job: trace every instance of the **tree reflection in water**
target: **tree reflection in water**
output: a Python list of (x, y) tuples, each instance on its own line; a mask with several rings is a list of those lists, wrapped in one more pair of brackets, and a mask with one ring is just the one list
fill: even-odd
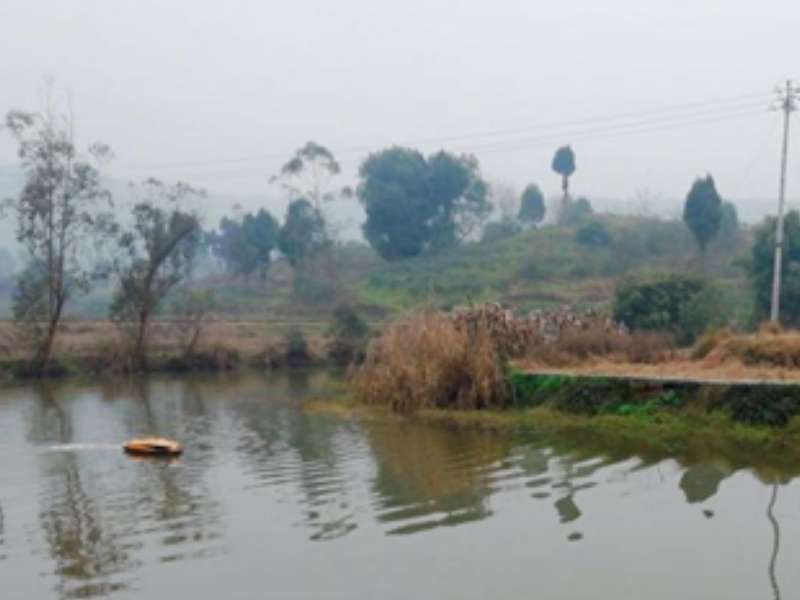
[[(59, 579), (56, 588), (60, 598), (86, 598), (105, 595), (125, 587), (125, 582), (118, 577), (132, 568), (132, 559), (128, 551), (121, 544), (121, 524), (118, 520), (104, 519), (99, 499), (110, 493), (103, 478), (94, 476), (89, 465), (84, 469), (76, 453), (66, 452), (46, 456), (46, 475), (43, 479), (46, 489), (41, 495), (43, 505), (38, 515), (50, 556), (55, 564), (55, 573)], [(41, 386), (36, 401), (36, 413), (30, 432), (36, 439), (65, 444), (72, 443), (72, 417), (51, 386)]]
[(566, 490), (564, 495), (556, 501), (554, 505), (559, 516), (561, 523), (568, 523), (578, 520), (582, 514), (575, 501), (575, 497), (578, 492), (594, 487), (597, 483), (590, 481), (576, 484), (575, 481), (590, 477), (599, 469), (608, 463), (604, 460), (595, 460), (587, 464), (580, 464), (576, 458), (569, 456), (565, 456), (559, 462), (561, 469), (562, 476), (560, 480), (553, 484), (553, 488)]
[[(162, 532), (160, 561), (169, 562), (214, 554), (219, 551), (215, 544), (221, 537), (221, 509), (204, 477), (211, 463), (211, 444), (201, 442), (209, 438), (214, 421), (209, 418), (201, 388), (187, 382), (160, 382), (157, 386), (145, 380), (137, 382), (130, 388), (120, 390), (120, 400), (135, 399), (134, 403), (126, 402), (124, 406), (131, 406), (140, 411), (139, 418), (130, 420), (143, 424), (144, 429), (128, 431), (130, 435), (141, 433), (191, 440), (191, 460), (174, 462), (160, 460), (142, 462), (137, 471), (137, 519)], [(153, 404), (154, 396), (159, 400)]]
[(732, 475), (733, 471), (729, 465), (719, 462), (713, 463), (703, 463), (692, 465), (685, 469), (680, 479), (679, 485), (685, 496), (687, 503), (691, 504), (704, 502), (717, 494), (721, 482)]
[[(211, 458), (193, 444), (190, 465), (160, 461), (134, 461), (115, 449), (112, 460), (107, 453), (81, 452), (74, 435), (75, 430), (87, 431), (98, 424), (93, 420), (101, 405), (89, 404), (85, 410), (76, 408), (66, 388), (43, 386), (36, 397), (28, 436), (37, 442), (64, 446), (65, 450), (42, 454), (44, 473), (39, 518), (48, 552), (55, 564), (56, 588), (60, 598), (86, 598), (103, 596), (127, 587), (135, 571), (145, 560), (167, 562), (208, 555), (216, 551), (216, 542), (221, 536), (221, 512), (203, 478)], [(182, 428), (194, 428), (189, 434), (196, 440), (208, 434), (214, 420), (207, 418), (202, 395), (190, 386), (180, 383), (154, 387), (146, 381), (110, 384), (103, 388), (102, 400), (112, 404), (126, 434), (157, 434), (174, 436)], [(158, 539), (159, 551), (144, 551), (145, 539), (149, 544)], [(152, 400), (154, 395), (158, 397), (157, 405)], [(114, 432), (99, 432), (110, 436)]]
[[(325, 373), (297, 370), (271, 376), (266, 382), (255, 380), (259, 387), (252, 389), (231, 389), (229, 383), (225, 393), (232, 395), (229, 407), (241, 432), (236, 450), (248, 465), (256, 487), (291, 485), (297, 486), (299, 494), (298, 502), (303, 508), (303, 525), (311, 530), (309, 538), (313, 541), (325, 541), (342, 537), (357, 529), (356, 513), (348, 484), (347, 464), (363, 445), (361, 437), (352, 425), (330, 415), (314, 415), (298, 409), (298, 404), (314, 390), (324, 386)], [(264, 402), (265, 388), (269, 390), (269, 400)]]
[(511, 444), (509, 436), (494, 432), (463, 431), (412, 424), (366, 422), (364, 426), (377, 466), (377, 473), (373, 485), (379, 509), (378, 521), (394, 526), (387, 533), (394, 534), (407, 534), (443, 526), (481, 520), (491, 515), (488, 499), (491, 492), (490, 465), (509, 455)]
[[(304, 399), (324, 388), (317, 374), (299, 373), (273, 375), (137, 380), (82, 387), (74, 384), (42, 389), (17, 412), (27, 421), (19, 434), (29, 437), (33, 514), (24, 524), (35, 547), (29, 557), (62, 599), (96, 597), (149, 584), (148, 576), (172, 577), (154, 563), (213, 557), (209, 563), (233, 570), (240, 568), (242, 547), (252, 559), (256, 534), (263, 533), (275, 550), (283, 536), (300, 551), (310, 541), (338, 540), (341, 545), (318, 546), (309, 554), (339, 556), (362, 543), (376, 543), (384, 535), (427, 534), (386, 543), (410, 548), (434, 538), (470, 536), (470, 527), (454, 533), (443, 528), (478, 522), (487, 535), (507, 535), (507, 528), (534, 522), (528, 542), (543, 552), (558, 553), (558, 542), (578, 542), (591, 530), (589, 545), (604, 542), (601, 535), (628, 511), (649, 520), (648, 504), (633, 497), (647, 491), (670, 503), (667, 524), (684, 522), (685, 502), (712, 517), (710, 500), (720, 493), (722, 482), (756, 463), (740, 449), (722, 452), (701, 447), (684, 455), (583, 437), (576, 440), (529, 431), (514, 433), (426, 424), (421, 419), (373, 418), (354, 420), (302, 409)], [(82, 451), (79, 441), (119, 439), (148, 432), (186, 441), (187, 454), (176, 463), (133, 461), (119, 452)], [(777, 571), (781, 539), (777, 514), (778, 485), (793, 480), (799, 465), (753, 468), (760, 485), (772, 486), (766, 514), (773, 538), (767, 574), (773, 597), (780, 599)], [(0, 509), (0, 559), (5, 569), (15, 569), (21, 554)], [(1, 489), (8, 518), (16, 524), (18, 509)], [(748, 535), (763, 533), (764, 522), (745, 518)], [(261, 586), (266, 573), (256, 573), (248, 585)], [(743, 507), (736, 518), (752, 516), (751, 506)], [(223, 522), (233, 524), (223, 539)], [(224, 520), (222, 499), (230, 503)], [(750, 583), (763, 586), (763, 574)], [(46, 444), (59, 448), (38, 452)], [(350, 535), (358, 526), (365, 535)]]

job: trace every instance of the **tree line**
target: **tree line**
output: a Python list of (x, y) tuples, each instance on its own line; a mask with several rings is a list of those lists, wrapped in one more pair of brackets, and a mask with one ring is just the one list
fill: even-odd
[[(198, 253), (209, 249), (231, 274), (266, 279), (276, 250), (283, 254), (295, 272), (295, 281), (336, 280), (336, 266), (331, 254), (338, 234), (326, 214), (326, 205), (342, 198), (357, 197), (365, 211), (364, 238), (380, 257), (391, 262), (450, 248), (481, 235), (486, 239), (502, 237), (542, 223), (546, 215), (545, 196), (537, 184), (529, 183), (519, 196), (510, 198), (513, 208), (501, 221), (487, 224), (492, 212), (492, 190), (473, 155), (439, 151), (426, 156), (417, 149), (396, 146), (369, 154), (360, 166), (355, 190), (335, 183), (342, 170), (332, 151), (313, 141), (298, 149), (271, 180), (286, 189), (290, 201), (282, 224), (266, 209), (224, 218), (214, 230), (204, 230), (197, 205), (205, 192), (183, 183), (169, 185), (152, 178), (132, 187), (136, 200), (125, 226), (114, 217), (114, 200), (100, 178), (101, 167), (113, 156), (108, 145), (94, 144), (83, 151), (76, 146), (69, 120), (50, 111), (43, 114), (10, 111), (4, 124), (16, 141), (25, 181), (21, 194), (4, 202), (4, 214), (16, 216), (16, 238), (26, 251), (27, 263), (19, 275), (12, 305), (14, 319), (32, 342), (36, 369), (47, 369), (66, 303), (86, 292), (100, 279), (112, 280), (115, 286), (108, 316), (128, 333), (135, 364), (145, 364), (148, 325), (164, 299), (188, 277)], [(738, 228), (735, 206), (722, 200), (711, 175), (696, 179), (687, 195), (682, 216), (703, 257), (709, 243), (728, 227)], [(576, 155), (569, 145), (557, 148), (550, 167), (561, 179), (562, 196), (555, 222), (566, 224), (582, 222), (593, 210), (586, 198), (571, 199), (569, 183), (576, 170)], [(580, 243), (602, 245), (609, 235), (596, 225), (578, 233)], [(794, 216), (786, 221), (791, 241)], [(759, 238), (761, 254), (768, 240)], [(787, 273), (791, 289), (792, 273)]]

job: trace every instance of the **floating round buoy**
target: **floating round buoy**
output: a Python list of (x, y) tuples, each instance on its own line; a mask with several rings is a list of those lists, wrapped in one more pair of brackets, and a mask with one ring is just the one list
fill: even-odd
[(145, 438), (134, 438), (123, 445), (125, 453), (143, 456), (175, 456), (179, 455), (183, 452), (183, 448), (178, 442), (164, 438), (154, 437), (149, 437)]

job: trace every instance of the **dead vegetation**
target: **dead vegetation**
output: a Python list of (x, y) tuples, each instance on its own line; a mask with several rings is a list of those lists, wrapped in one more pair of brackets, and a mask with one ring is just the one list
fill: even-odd
[(649, 332), (631, 332), (608, 317), (595, 311), (580, 312), (565, 308), (552, 311), (536, 311), (526, 316), (518, 317), (511, 310), (503, 308), (495, 303), (456, 312), (454, 318), (458, 326), (473, 327), (477, 322), (485, 325), (502, 356), (508, 359), (523, 359), (553, 366), (564, 366), (583, 363), (601, 357), (636, 363), (654, 363), (669, 359), (673, 355), (674, 345), (671, 335)]
[(800, 381), (800, 331), (784, 330), (772, 323), (763, 324), (756, 333), (738, 333), (726, 328), (710, 332), (700, 338), (690, 350), (672, 352), (660, 360), (637, 364), (613, 354), (604, 357), (596, 354), (584, 361), (561, 362), (525, 359), (518, 362), (518, 366), (528, 371), (538, 372), (629, 377), (740, 381)]
[[(285, 335), (283, 329), (262, 321), (225, 321), (213, 319), (203, 326), (201, 335), (196, 335), (197, 329), (176, 320), (155, 321), (150, 329), (148, 353), (152, 370), (229, 370), (239, 365), (266, 367), (285, 364)], [(96, 373), (105, 372), (122, 373), (136, 370), (126, 343), (117, 326), (109, 321), (70, 321), (63, 324), (54, 349), (54, 362), (64, 366), (74, 366), (76, 370)], [(8, 366), (27, 363), (31, 350), (17, 339), (16, 330), (11, 322), (0, 322), (0, 361)], [(324, 356), (324, 338), (320, 333), (298, 321), (297, 326), (305, 333), (309, 358), (317, 362)]]
[(480, 319), (464, 321), (434, 310), (426, 310), (388, 326), (381, 335), (369, 344), (365, 361), (353, 376), (353, 388), (356, 398), (365, 403), (387, 405), (397, 412), (408, 413), (424, 408), (482, 409), (502, 407), (509, 401), (509, 391), (502, 359), (488, 323)]
[(562, 310), (550, 313), (535, 313), (527, 317), (516, 317), (513, 312), (496, 305), (485, 305), (449, 314), (427, 309), (390, 326), (369, 345), (364, 363), (355, 373), (353, 380), (356, 397), (364, 403), (389, 405), (396, 411), (406, 413), (423, 408), (477, 409), (502, 407), (508, 403), (507, 374), (509, 360), (520, 361), (528, 365), (544, 365), (560, 367), (583, 364), (600, 358), (630, 363), (657, 363), (672, 356), (673, 346), (670, 337), (657, 334), (632, 334), (603, 316), (593, 313), (578, 314)]
[(744, 365), (784, 368), (800, 368), (800, 331), (784, 331), (772, 325), (762, 326), (755, 334), (734, 334), (728, 331), (722, 331), (699, 341), (706, 343), (702, 346), (695, 348), (694, 355), (702, 357), (707, 364), (718, 364), (735, 361), (740, 362)]

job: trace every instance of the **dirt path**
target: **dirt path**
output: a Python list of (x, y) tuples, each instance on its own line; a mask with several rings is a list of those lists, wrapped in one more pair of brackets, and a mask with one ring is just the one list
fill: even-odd
[(737, 383), (744, 384), (800, 384), (800, 369), (770, 367), (750, 366), (735, 362), (711, 365), (695, 361), (673, 361), (652, 365), (627, 364), (615, 362), (596, 361), (582, 365), (561, 368), (530, 363), (520, 362), (515, 366), (528, 373), (573, 375), (578, 376), (599, 376), (620, 378), (643, 379), (658, 381), (675, 381), (717, 384)]

